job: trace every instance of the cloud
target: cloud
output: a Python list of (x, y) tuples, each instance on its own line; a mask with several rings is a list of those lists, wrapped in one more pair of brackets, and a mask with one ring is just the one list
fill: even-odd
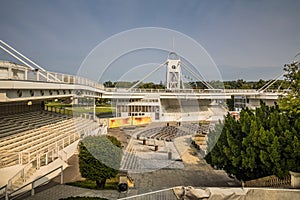
[[(288, 62), (299, 50), (300, 42), (299, 31), (300, 33), (299, 19), (300, 1), (294, 0), (282, 1), (278, 0), (250, 1), (194, 1), (172, 0), (164, 1), (118, 1), (104, 1), (100, 0), (78, 1), (40, 1), (36, 0), (18, 1), (2, 0), (0, 10), (0, 38), (7, 42), (41, 65), (46, 66), (47, 70), (75, 74), (81, 63), (91, 50), (99, 43), (114, 34), (133, 28), (147, 26), (165, 27), (179, 31), (192, 37), (204, 46), (218, 65), (244, 69), (249, 66), (258, 67), (276, 67)], [(236, 74), (231, 74), (232, 79), (236, 78)], [(0, 58), (5, 58), (1, 53)], [(262, 73), (257, 72), (257, 77)]]

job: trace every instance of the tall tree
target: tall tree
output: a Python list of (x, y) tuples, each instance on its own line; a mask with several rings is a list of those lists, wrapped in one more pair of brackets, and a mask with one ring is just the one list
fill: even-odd
[(287, 96), (283, 96), (280, 101), (280, 105), (281, 109), (289, 113), (291, 117), (295, 118), (300, 116), (300, 79), (299, 62), (293, 62), (293, 63), (285, 65), (284, 70), (286, 71), (285, 78), (286, 82), (288, 83), (290, 90)]

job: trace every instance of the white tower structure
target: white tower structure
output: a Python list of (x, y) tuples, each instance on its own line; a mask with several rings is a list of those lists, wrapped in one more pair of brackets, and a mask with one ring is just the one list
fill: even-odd
[(180, 64), (181, 64), (179, 56), (174, 52), (171, 52), (168, 57), (166, 64), (167, 64), (166, 77), (166, 86), (168, 90), (174, 90), (181, 89), (181, 68)]

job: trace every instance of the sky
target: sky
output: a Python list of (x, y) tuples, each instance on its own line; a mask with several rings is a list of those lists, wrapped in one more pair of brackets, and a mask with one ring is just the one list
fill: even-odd
[[(249, 80), (270, 79), (281, 73), (284, 64), (292, 61), (294, 56), (300, 52), (300, 0), (255, 0), (251, 1), (243, 0), (151, 0), (50, 0), (0, 0), (0, 39), (9, 44), (39, 64), (47, 70), (52, 71), (71, 74), (77, 74), (89, 54), (99, 45), (116, 34), (133, 29), (147, 27), (156, 27), (173, 30), (181, 33), (193, 39), (202, 46), (216, 65), (223, 80), (235, 80), (240, 79)], [(105, 78), (100, 80), (119, 79), (131, 70), (127, 67), (133, 63), (125, 62), (114, 62), (114, 71), (105, 74)], [(148, 57), (144, 64), (154, 63), (153, 67), (160, 62), (160, 57), (155, 55), (152, 62)], [(12, 60), (7, 54), (0, 50), (0, 59)], [(143, 65), (142, 61), (131, 67), (136, 68)], [(175, 41), (175, 47), (181, 46)], [(102, 59), (102, 55), (97, 59)]]

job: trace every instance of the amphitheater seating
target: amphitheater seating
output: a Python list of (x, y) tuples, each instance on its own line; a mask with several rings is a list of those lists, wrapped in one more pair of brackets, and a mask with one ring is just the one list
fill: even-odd
[(5, 167), (17, 164), (20, 162), (19, 157), (20, 152), (29, 156), (22, 156), (22, 162), (33, 160), (38, 155), (44, 154), (59, 148), (61, 149), (79, 139), (84, 134), (86, 130), (94, 130), (99, 125), (91, 120), (80, 118), (73, 118), (70, 116), (44, 111), (35, 111), (26, 113), (9, 115), (9, 116), (0, 116), (0, 123), (4, 125), (0, 127), (0, 167)]
[(189, 134), (188, 132), (181, 130), (174, 126), (165, 126), (163, 127), (157, 127), (150, 129), (145, 130), (138, 134), (138, 138), (144, 139), (143, 138), (162, 140), (169, 141), (172, 141), (174, 138)]
[(206, 134), (204, 135), (208, 134), (210, 129), (213, 129), (214, 125), (212, 124), (208, 124), (206, 123), (202, 124), (185, 123), (187, 124), (182, 124), (181, 128), (182, 127), (189, 130), (186, 131), (193, 133), (194, 134)]
[[(171, 125), (172, 126), (156, 127), (145, 130), (137, 134), (137, 138), (140, 139), (153, 139), (169, 141), (173, 141), (175, 139), (174, 138), (186, 135), (197, 135), (199, 140), (203, 141), (204, 139), (205, 141), (205, 137), (209, 132), (211, 130), (214, 128), (214, 124), (202, 123), (184, 123), (179, 126), (175, 126)], [(204, 138), (199, 138), (199, 137), (203, 137)]]

